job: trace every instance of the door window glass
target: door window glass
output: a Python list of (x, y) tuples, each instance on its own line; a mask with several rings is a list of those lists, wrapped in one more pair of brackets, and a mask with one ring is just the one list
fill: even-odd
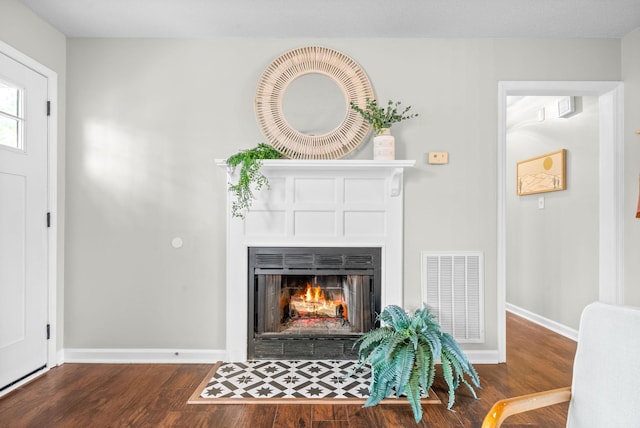
[(17, 149), (23, 149), (23, 123), (24, 119), (23, 114), (23, 92), (20, 88), (15, 87), (8, 83), (0, 80), (0, 146), (6, 146)]

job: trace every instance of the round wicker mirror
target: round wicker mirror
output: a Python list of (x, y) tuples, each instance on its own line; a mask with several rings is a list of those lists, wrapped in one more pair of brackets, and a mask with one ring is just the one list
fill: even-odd
[[(255, 100), (255, 109), (258, 125), (269, 144), (289, 158), (304, 159), (339, 159), (350, 153), (365, 140), (371, 129), (370, 125), (355, 111), (350, 108), (351, 102), (364, 107), (367, 98), (374, 99), (374, 94), (370, 81), (363, 70), (354, 60), (342, 53), (328, 48), (312, 46), (295, 49), (282, 54), (271, 63), (259, 80)], [(342, 90), (346, 107), (338, 106), (346, 112), (342, 122), (334, 130), (318, 135), (307, 134), (293, 127), (286, 119), (283, 108), (283, 101), (286, 91), (291, 83), (298, 78), (312, 73), (317, 73), (329, 77)]]

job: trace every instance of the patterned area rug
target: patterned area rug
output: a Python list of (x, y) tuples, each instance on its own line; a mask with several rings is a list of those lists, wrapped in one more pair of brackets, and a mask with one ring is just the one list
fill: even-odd
[[(239, 404), (277, 402), (286, 402), (292, 400), (303, 400), (308, 403), (325, 403), (330, 400), (342, 403), (355, 403), (362, 404), (368, 396), (371, 373), (369, 367), (363, 367), (356, 370), (356, 361), (344, 360), (310, 360), (288, 361), (282, 360), (217, 363), (207, 377), (198, 387), (189, 400), (189, 404)], [(422, 404), (438, 404), (442, 403), (430, 389), (428, 396), (423, 396)], [(400, 403), (396, 398), (383, 399), (383, 403)]]

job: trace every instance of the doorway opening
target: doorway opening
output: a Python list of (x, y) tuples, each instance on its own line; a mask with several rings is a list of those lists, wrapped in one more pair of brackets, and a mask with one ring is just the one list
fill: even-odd
[(507, 185), (506, 170), (509, 166), (506, 159), (506, 124), (507, 96), (558, 96), (570, 94), (578, 96), (594, 96), (598, 98), (599, 113), (598, 117), (599, 137), (598, 163), (599, 167), (598, 190), (599, 197), (598, 210), (598, 295), (601, 302), (622, 303), (623, 297), (622, 272), (622, 248), (623, 240), (622, 231), (623, 193), (622, 188), (623, 166), (623, 105), (622, 98), (623, 84), (619, 82), (538, 82), (512, 81), (499, 83), (498, 92), (498, 242), (498, 287), (497, 292), (498, 354), (500, 362), (506, 362), (506, 324), (505, 320), (506, 300), (506, 193)]

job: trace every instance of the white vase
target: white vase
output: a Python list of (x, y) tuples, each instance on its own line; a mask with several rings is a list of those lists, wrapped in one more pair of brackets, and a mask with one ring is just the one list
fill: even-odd
[(395, 160), (395, 137), (390, 134), (390, 128), (384, 128), (380, 134), (374, 137), (373, 142), (373, 160)]

